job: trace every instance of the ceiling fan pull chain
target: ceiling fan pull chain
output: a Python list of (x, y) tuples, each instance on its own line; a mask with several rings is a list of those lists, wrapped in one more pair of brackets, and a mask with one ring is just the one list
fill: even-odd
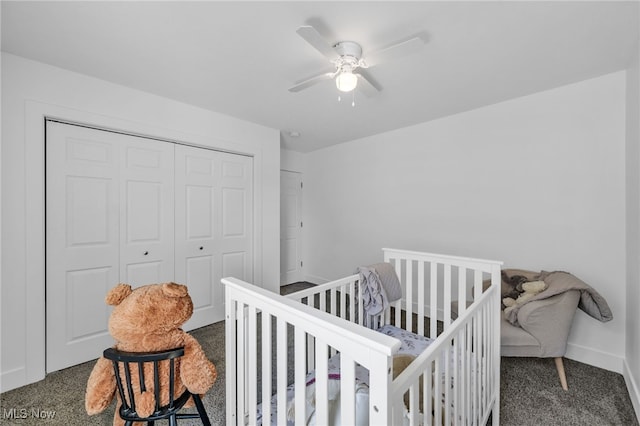
[(352, 91), (352, 102), (351, 106), (354, 107), (355, 107), (355, 91)]

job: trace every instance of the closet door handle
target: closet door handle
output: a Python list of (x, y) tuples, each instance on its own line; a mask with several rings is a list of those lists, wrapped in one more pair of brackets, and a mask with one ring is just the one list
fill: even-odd
[(201, 246), (200, 245), (199, 250), (203, 250), (203, 248), (205, 247)]
[(149, 254), (148, 250), (147, 252), (146, 250), (143, 254), (146, 256)]

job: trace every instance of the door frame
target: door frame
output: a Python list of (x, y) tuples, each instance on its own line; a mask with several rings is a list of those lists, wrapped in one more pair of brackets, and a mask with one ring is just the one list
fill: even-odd
[(221, 151), (250, 156), (254, 158), (253, 193), (253, 248), (254, 252), (253, 271), (255, 280), (261, 284), (263, 277), (263, 258), (267, 251), (263, 245), (262, 201), (264, 188), (262, 184), (264, 164), (267, 156), (260, 147), (242, 141), (212, 140), (211, 136), (184, 133), (180, 131), (104, 115), (31, 100), (26, 100), (25, 105), (24, 148), (25, 158), (29, 159), (25, 164), (25, 261), (24, 275), (25, 283), (25, 311), (29, 314), (24, 316), (26, 337), (24, 369), (19, 369), (3, 372), (3, 379), (8, 382), (7, 388), (12, 388), (41, 380), (46, 376), (46, 358), (45, 267), (46, 263), (45, 242), (45, 168), (46, 119), (50, 119), (104, 130), (120, 132), (148, 138), (180, 143), (208, 149), (217, 149)]

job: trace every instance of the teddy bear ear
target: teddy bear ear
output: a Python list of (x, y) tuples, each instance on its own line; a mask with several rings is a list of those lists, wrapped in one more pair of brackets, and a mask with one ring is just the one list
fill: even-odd
[(162, 290), (165, 296), (179, 298), (187, 296), (188, 292), (187, 286), (170, 282), (172, 283), (166, 283), (162, 284)]
[(132, 293), (132, 289), (130, 285), (121, 283), (109, 291), (105, 299), (106, 304), (113, 306), (120, 304), (124, 299)]

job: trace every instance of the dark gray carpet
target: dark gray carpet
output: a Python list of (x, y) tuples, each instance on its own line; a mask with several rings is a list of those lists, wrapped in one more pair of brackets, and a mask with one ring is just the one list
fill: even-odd
[[(605, 425), (628, 426), (638, 425), (622, 375), (570, 360), (564, 360), (569, 388), (568, 392), (563, 391), (559, 383), (553, 359), (503, 358), (501, 373), (501, 424), (506, 426), (551, 425)], [(47, 375), (44, 380), (0, 395), (0, 424), (14, 425), (66, 425), (70, 426), (105, 425), (111, 424), (115, 407), (114, 403), (101, 415), (90, 417), (84, 412), (84, 392), (87, 379), (95, 362), (92, 361)], [(218, 369), (218, 379), (203, 400), (212, 425), (225, 426), (225, 398), (224, 323), (220, 322), (191, 332)], [(280, 288), (283, 294), (309, 287), (308, 283), (296, 283)], [(49, 419), (39, 419), (32, 415), (32, 411), (42, 410), (54, 412), (55, 416)], [(6, 418), (13, 413), (21, 414), (26, 409), (26, 419)], [(185, 420), (180, 425), (199, 425), (199, 421)]]

